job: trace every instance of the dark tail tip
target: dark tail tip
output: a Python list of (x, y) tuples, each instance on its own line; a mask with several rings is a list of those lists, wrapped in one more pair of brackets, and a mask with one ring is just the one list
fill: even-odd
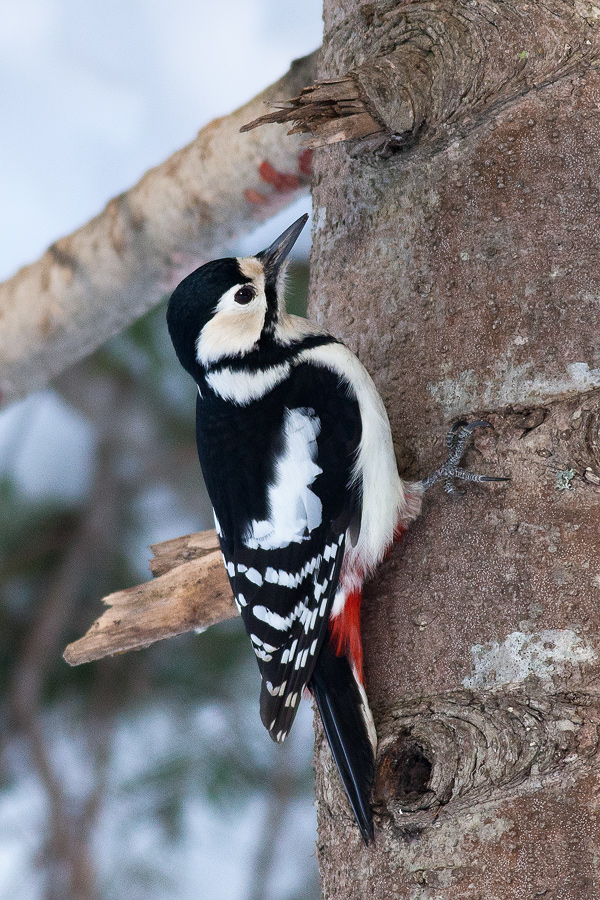
[(362, 837), (367, 846), (374, 840), (374, 827), (370, 803), (370, 799), (374, 776), (374, 753), (365, 719), (366, 715), (370, 716), (370, 710), (364, 711), (363, 697), (355, 679), (351, 665), (345, 656), (337, 656), (326, 643), (320, 653), (311, 679), (310, 688), (315, 698), (330, 747)]

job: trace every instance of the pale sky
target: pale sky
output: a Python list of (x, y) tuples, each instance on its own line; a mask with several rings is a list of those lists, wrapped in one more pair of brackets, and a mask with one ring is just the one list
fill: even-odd
[(191, 140), (206, 121), (234, 109), (284, 73), (292, 59), (314, 50), (321, 42), (321, 0), (211, 0), (0, 0), (0, 193), (5, 224), (0, 245), (0, 278), (5, 278), (23, 263), (35, 259), (52, 241), (87, 221), (113, 196), (131, 186), (148, 169)]
[[(190, 141), (205, 123), (236, 108), (283, 74), (292, 60), (317, 48), (322, 41), (321, 0), (121, 0), (0, 0), (0, 192), (4, 222), (0, 244), (0, 279), (8, 277), (22, 265), (37, 258), (54, 240), (78, 227), (102, 209), (109, 199), (135, 183), (150, 168)], [(0, 471), (10, 471), (19, 487), (34, 496), (57, 494), (75, 500), (85, 494), (93, 441), (85, 422), (49, 391), (31, 397), (0, 414)], [(311, 205), (307, 198), (240, 244), (240, 252), (249, 253), (262, 248)], [(296, 249), (301, 254), (308, 254), (310, 229), (306, 227)]]

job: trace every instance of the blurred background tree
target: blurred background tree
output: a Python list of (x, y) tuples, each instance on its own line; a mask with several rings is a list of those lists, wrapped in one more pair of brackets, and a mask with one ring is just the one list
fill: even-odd
[[(36, 900), (100, 900), (217, 897), (227, 900), (307, 900), (318, 895), (311, 758), (312, 736), (310, 704), (305, 705), (286, 749), (274, 747), (259, 720), (257, 666), (238, 621), (94, 665), (71, 669), (61, 660), (64, 645), (84, 632), (99, 612), (102, 595), (147, 579), (148, 544), (212, 526), (194, 445), (194, 387), (177, 363), (167, 337), (164, 304), (56, 381), (52, 388), (11, 407), (0, 415), (0, 677), (2, 681), (0, 776), (0, 898)], [(5, 277), (83, 221), (192, 137), (205, 122), (236, 107), (283, 74), (292, 59), (314, 49), (321, 40), (321, 1), (311, 0), (301, 9), (271, 0), (225, 0), (221, 5), (183, 0), (169, 2), (28, 0), (3, 6), (0, 21), (0, 70), (5, 88), (0, 96), (3, 136), (0, 142), (0, 186), (7, 223), (0, 246), (0, 277)], [(255, 252), (309, 206), (307, 202), (249, 239), (239, 252)], [(291, 290), (297, 312), (305, 305), (308, 245), (293, 266)], [(249, 41), (253, 48), (251, 68), (246, 62)]]

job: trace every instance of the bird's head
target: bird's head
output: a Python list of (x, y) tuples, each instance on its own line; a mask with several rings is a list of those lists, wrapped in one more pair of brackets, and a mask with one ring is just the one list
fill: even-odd
[(282, 280), (285, 260), (308, 219), (308, 215), (303, 215), (280, 235), (270, 246), (255, 256), (240, 258), (233, 257), (214, 260), (200, 267), (184, 279), (173, 292), (168, 305), (167, 320), (170, 336), (179, 359), (184, 368), (193, 375), (200, 368), (209, 367), (224, 358), (243, 355), (254, 349), (262, 338), (267, 338), (273, 334), (281, 316), (285, 314), (285, 304)]

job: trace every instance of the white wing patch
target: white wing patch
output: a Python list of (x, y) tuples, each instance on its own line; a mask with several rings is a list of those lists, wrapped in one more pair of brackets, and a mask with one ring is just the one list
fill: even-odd
[(275, 465), (274, 483), (268, 487), (268, 502), (269, 518), (261, 521), (252, 520), (243, 543), (251, 549), (278, 549), (307, 539), (311, 532), (322, 523), (322, 502), (310, 487), (322, 470), (317, 464), (317, 437), (320, 431), (320, 421), (313, 410), (308, 408), (286, 409), (283, 425), (283, 450)]
[(249, 568), (245, 570), (244, 574), (247, 579), (259, 587), (263, 585), (263, 578), (261, 574), (257, 569), (253, 568)]
[(287, 680), (280, 685), (275, 686), (269, 681), (265, 682), (267, 689), (272, 696), (283, 696), (287, 684)]
[[(322, 560), (321, 555), (318, 555), (303, 565), (302, 569), (295, 573), (290, 573), (280, 569), (276, 570), (272, 567), (268, 567), (265, 573), (264, 580), (269, 583), (278, 584), (283, 587), (295, 589), (305, 580), (308, 575), (312, 575), (320, 565)], [(325, 559), (330, 558), (325, 555)]]

